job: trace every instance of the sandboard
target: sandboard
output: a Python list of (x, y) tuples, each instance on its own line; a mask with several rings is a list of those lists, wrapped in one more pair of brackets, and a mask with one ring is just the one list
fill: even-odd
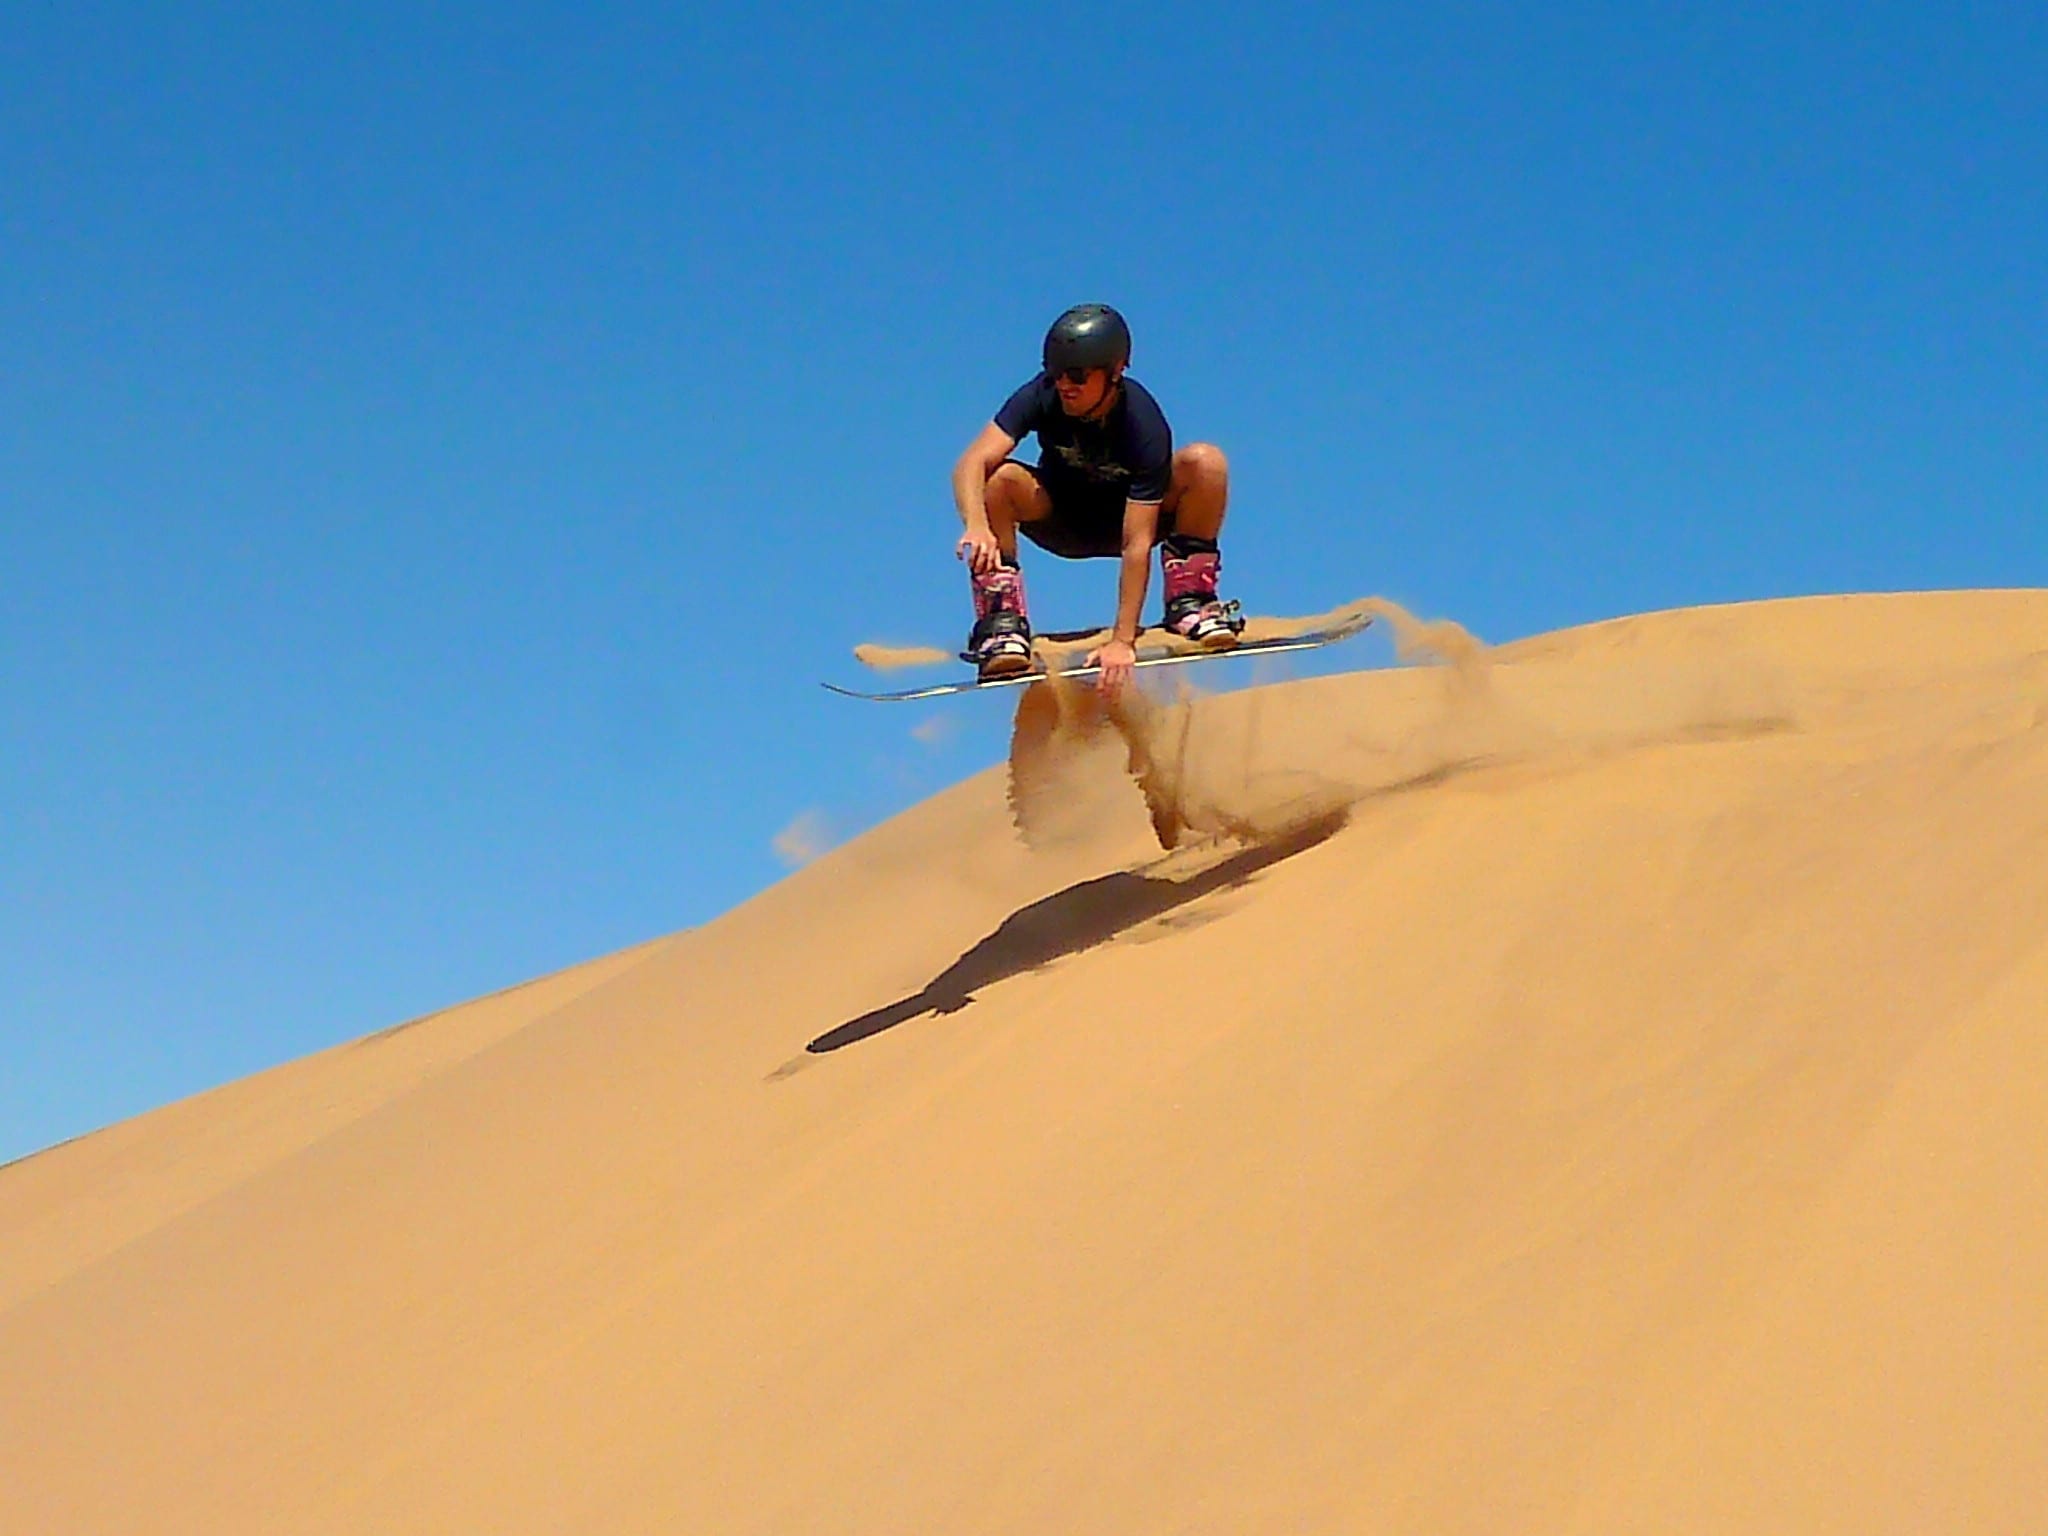
[[(1370, 626), (1371, 616), (1359, 616), (1334, 626), (1293, 635), (1246, 641), (1226, 650), (1172, 650), (1156, 647), (1140, 647), (1136, 668), (1164, 667), (1315, 649), (1354, 636)], [(1050, 673), (1041, 665), (1022, 673), (985, 680), (967, 679), (895, 691), (860, 691), (824, 682), (826, 690), (845, 697), (880, 702), (905, 702), (1024, 685), (1044, 680)], [(1082, 665), (1076, 655), (1073, 665), (1054, 668), (1061, 678), (1079, 680), (1099, 675), (1101, 667)]]

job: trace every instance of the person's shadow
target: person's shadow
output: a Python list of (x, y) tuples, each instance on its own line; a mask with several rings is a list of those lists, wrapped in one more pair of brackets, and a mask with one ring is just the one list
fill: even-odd
[(862, 1014), (811, 1040), (805, 1049), (813, 1055), (835, 1051), (925, 1014), (952, 1014), (972, 1002), (978, 989), (1107, 942), (1129, 929), (1221, 889), (1241, 885), (1259, 871), (1325, 841), (1344, 824), (1342, 811), (1305, 825), (1274, 840), (1250, 847), (1183, 881), (1121, 872), (1082, 882), (1019, 909), (915, 994)]

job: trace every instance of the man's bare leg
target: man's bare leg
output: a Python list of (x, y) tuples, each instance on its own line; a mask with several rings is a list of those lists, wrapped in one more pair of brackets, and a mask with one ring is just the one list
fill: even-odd
[(1218, 541), (1226, 515), (1228, 494), (1228, 463), (1223, 451), (1211, 443), (1197, 442), (1179, 449), (1174, 455), (1169, 489), (1162, 508), (1162, 518), (1170, 514), (1179, 533), (1212, 542)]
[(1004, 561), (1014, 566), (1018, 561), (1018, 524), (1042, 520), (1052, 514), (1051, 498), (1034, 475), (1017, 463), (1005, 461), (989, 476), (985, 491), (985, 505), (990, 527), (996, 538)]
[(1051, 515), (1051, 500), (1034, 475), (1019, 465), (1005, 461), (991, 473), (984, 487), (985, 515), (999, 555), (999, 563), (989, 569), (970, 569), (976, 615), (966, 654), (976, 661), (983, 679), (1019, 674), (1030, 667), (1030, 633), (1018, 551), (1018, 525)]
[(1221, 563), (1218, 541), (1227, 511), (1228, 465), (1223, 453), (1213, 444), (1195, 443), (1178, 450), (1174, 456), (1170, 487), (1161, 512), (1172, 516), (1174, 531), (1161, 543), (1160, 554), (1165, 583), (1166, 628), (1213, 650), (1235, 645), (1243, 622), (1216, 596)]

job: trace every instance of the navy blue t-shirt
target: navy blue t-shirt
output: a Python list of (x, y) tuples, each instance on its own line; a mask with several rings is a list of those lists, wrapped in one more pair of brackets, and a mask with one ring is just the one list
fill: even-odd
[(1053, 379), (1043, 372), (1016, 390), (994, 417), (995, 425), (1019, 442), (1032, 431), (1039, 435), (1041, 474), (1104, 491), (1115, 489), (1127, 500), (1143, 503), (1163, 502), (1170, 480), (1173, 446), (1170, 427), (1155, 398), (1126, 374), (1116, 404), (1100, 422), (1071, 417), (1062, 409)]

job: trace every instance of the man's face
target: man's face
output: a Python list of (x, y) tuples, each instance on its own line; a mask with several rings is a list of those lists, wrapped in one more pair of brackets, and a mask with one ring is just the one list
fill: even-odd
[(1115, 380), (1109, 369), (1095, 368), (1086, 370), (1066, 369), (1055, 371), (1052, 376), (1064, 412), (1070, 416), (1086, 417), (1100, 410), (1107, 402)]

